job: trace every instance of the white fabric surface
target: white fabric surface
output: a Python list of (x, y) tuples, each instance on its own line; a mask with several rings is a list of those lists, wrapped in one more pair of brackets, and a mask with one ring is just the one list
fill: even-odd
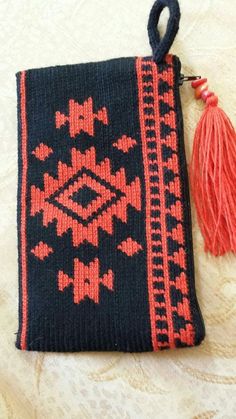
[[(14, 344), (17, 327), (18, 284), (17, 273), (16, 215), (17, 143), (15, 72), (24, 69), (54, 65), (107, 59), (114, 57), (150, 54), (146, 25), (152, 0), (0, 0), (1, 27), (0, 34), (0, 159), (0, 203), (1, 207), (0, 228), (0, 268), (0, 418), (34, 419), (40, 418), (157, 418), (236, 419), (236, 337), (235, 330), (236, 308), (235, 304), (236, 288), (236, 256), (230, 255), (218, 258), (204, 254), (202, 238), (195, 220), (193, 225), (197, 293), (205, 321), (207, 334), (205, 342), (198, 348), (147, 354), (88, 353), (72, 354), (50, 354), (21, 352), (15, 349)], [(221, 104), (235, 124), (236, 118), (236, 13), (235, 2), (231, 0), (181, 0), (182, 17), (179, 35), (172, 49), (182, 60), (184, 73), (207, 76), (211, 86), (219, 95)], [(181, 89), (185, 122), (185, 140), (188, 159), (190, 154), (194, 129), (203, 107), (195, 101), (190, 86), (186, 85)]]

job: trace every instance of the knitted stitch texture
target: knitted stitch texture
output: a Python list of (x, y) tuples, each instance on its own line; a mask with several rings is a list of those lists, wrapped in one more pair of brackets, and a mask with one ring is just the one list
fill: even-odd
[(204, 326), (195, 293), (188, 184), (183, 139), (182, 117), (179, 93), (180, 62), (175, 56), (167, 55), (160, 65), (151, 58), (125, 58), (96, 63), (53, 67), (17, 73), (18, 96), (19, 150), (18, 226), (20, 291), (19, 306), (19, 328), (16, 345), (20, 349), (43, 351), (67, 351), (104, 350), (137, 352), (198, 345), (204, 337)]

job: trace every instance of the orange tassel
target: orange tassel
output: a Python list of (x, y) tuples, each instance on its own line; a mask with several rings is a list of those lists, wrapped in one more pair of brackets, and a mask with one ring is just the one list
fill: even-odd
[(236, 133), (229, 119), (222, 109), (218, 107), (218, 98), (212, 92), (208, 91), (205, 78), (191, 83), (195, 90), (195, 95), (197, 99), (202, 98), (206, 103), (206, 107), (196, 129), (193, 148), (193, 152), (190, 167), (190, 179), (192, 192), (197, 212), (198, 220), (205, 243), (205, 251), (210, 251), (214, 256), (222, 255), (229, 251), (236, 253)]

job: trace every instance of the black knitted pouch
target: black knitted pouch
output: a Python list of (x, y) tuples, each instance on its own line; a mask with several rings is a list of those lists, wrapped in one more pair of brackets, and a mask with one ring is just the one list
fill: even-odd
[[(20, 290), (19, 327), (16, 346), (21, 349), (44, 351), (84, 351), (88, 350), (135, 351), (156, 351), (162, 349), (198, 345), (204, 337), (204, 328), (195, 293), (189, 195), (183, 137), (182, 117), (179, 93), (180, 63), (178, 58), (167, 54), (177, 32), (180, 14), (177, 0), (157, 0), (151, 12), (148, 29), (154, 57), (123, 58), (102, 62), (27, 70), (17, 74), (18, 98), (19, 148), (18, 226)], [(169, 7), (170, 15), (165, 36), (161, 41), (156, 27), (161, 11), (165, 6)]]

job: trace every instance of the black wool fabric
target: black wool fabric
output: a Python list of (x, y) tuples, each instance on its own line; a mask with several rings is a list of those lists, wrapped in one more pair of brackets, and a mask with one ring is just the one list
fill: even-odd
[(16, 347), (29, 350), (56, 351), (108, 350), (121, 351), (149, 351), (181, 346), (190, 346), (200, 343), (205, 333), (195, 294), (188, 189), (182, 132), (182, 121), (178, 88), (180, 65), (177, 58), (168, 55), (159, 67), (151, 58), (127, 58), (95, 63), (31, 70), (17, 74), (19, 113), (19, 191), (18, 208), (20, 283), (19, 329)]

